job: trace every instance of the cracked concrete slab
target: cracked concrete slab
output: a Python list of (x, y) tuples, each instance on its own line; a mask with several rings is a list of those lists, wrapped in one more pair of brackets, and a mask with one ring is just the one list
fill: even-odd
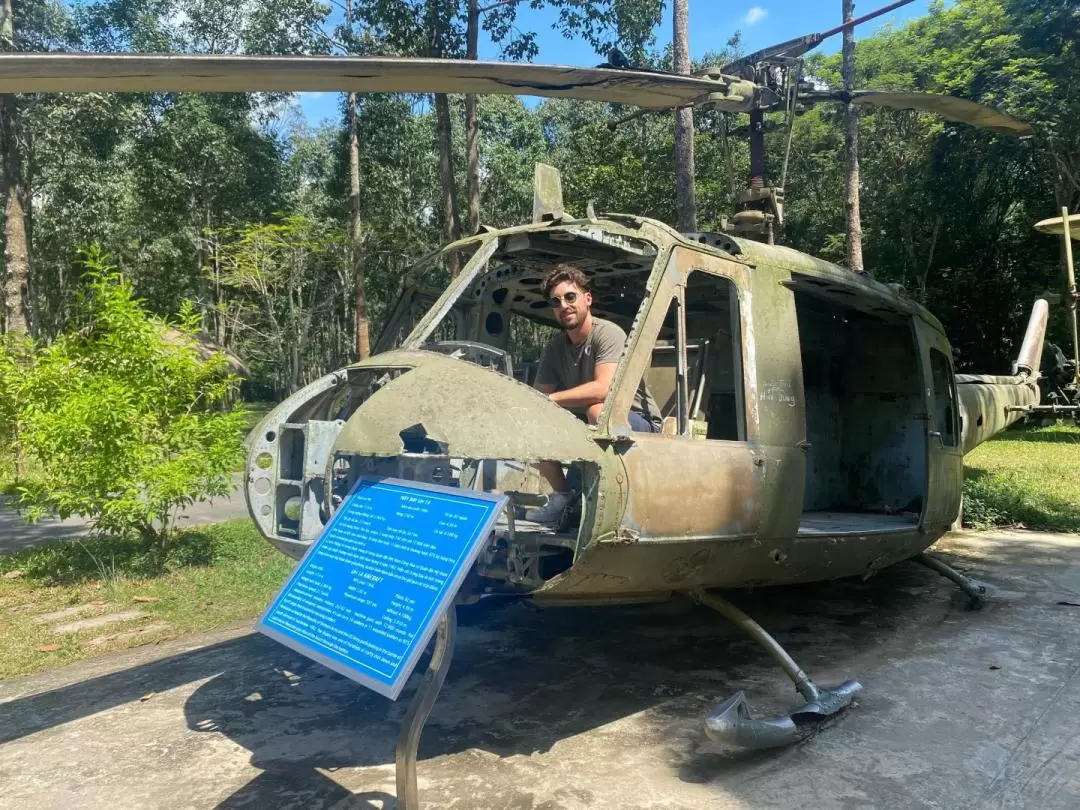
[(81, 615), (102, 606), (88, 603), (76, 605), (66, 608), (48, 613), (38, 615), (33, 617), (32, 622), (36, 624), (46, 624)]
[(85, 630), (97, 629), (111, 624), (139, 619), (147, 615), (144, 611), (133, 610), (116, 613), (108, 613), (55, 626), (52, 631), (59, 635), (69, 635)]
[[(954, 534), (938, 545), (945, 558), (998, 590), (984, 610), (970, 613), (951, 584), (920, 565), (902, 563), (870, 579), (731, 594), (731, 598), (777, 636), (810, 674), (825, 685), (857, 676), (867, 688), (857, 705), (799, 746), (772, 752), (734, 752), (707, 741), (701, 717), (718, 701), (743, 688), (760, 715), (787, 710), (795, 701), (794, 690), (767, 657), (717, 615), (681, 599), (657, 605), (615, 608), (539, 609), (526, 602), (485, 603), (464, 612), (455, 659), (420, 744), (419, 789), (425, 808), (671, 810), (743, 808), (1077, 808), (1080, 804), (1080, 625), (1077, 608), (1059, 603), (1080, 601), (1080, 535)], [(0, 686), (0, 808), (102, 808), (394, 808), (394, 743), (410, 695), (393, 704), (242, 626), (112, 655)]]
[(129, 639), (168, 629), (172, 626), (167, 622), (152, 622), (152, 623), (137, 627), (133, 629), (96, 637), (89, 639), (83, 643), (89, 647), (98, 647), (118, 639)]

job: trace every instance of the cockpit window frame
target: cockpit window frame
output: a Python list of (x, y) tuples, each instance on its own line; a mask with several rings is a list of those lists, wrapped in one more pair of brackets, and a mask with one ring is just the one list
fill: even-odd
[[(486, 307), (481, 296), (474, 302), (481, 304), (479, 311), (473, 309), (474, 303), (470, 290), (479, 296), (476, 285), (497, 286), (496, 274), (501, 273), (502, 268), (488, 269), (490, 261), (500, 249), (510, 254), (514, 240), (536, 237), (573, 243), (576, 238), (584, 241), (586, 252), (591, 241), (600, 245), (596, 248), (626, 253), (626, 260), (615, 257), (614, 261), (637, 261), (642, 265), (640, 272), (645, 279), (642, 300), (647, 297), (648, 280), (655, 269), (655, 263), (660, 255), (660, 246), (651, 239), (614, 232), (609, 240), (599, 238), (591, 232), (596, 226), (590, 223), (577, 223), (533, 231), (500, 232), (482, 235), (467, 241), (463, 240), (425, 257), (424, 263), (430, 263), (448, 250), (460, 250), (475, 244), (477, 248), (458, 276), (451, 281), (400, 344), (400, 348), (408, 350), (421, 349), (432, 340), (440, 326), (455, 309), (460, 311), (459, 324), (466, 325), (464, 332), (456, 335), (456, 339), (477, 340), (472, 334), (478, 312), (481, 316)], [(534, 309), (510, 305), (508, 309), (516, 316), (545, 326), (558, 326), (546, 309), (542, 314)], [(634, 306), (634, 314), (622, 313), (612, 316), (599, 313), (601, 317), (615, 317), (626, 322), (626, 327), (635, 320), (642, 304), (639, 300)], [(577, 256), (569, 251), (563, 260), (572, 263), (579, 261), (597, 261), (597, 257)], [(500, 258), (500, 266), (513, 261)], [(618, 240), (637, 244), (618, 244)], [(609, 278), (619, 278), (617, 273)]]

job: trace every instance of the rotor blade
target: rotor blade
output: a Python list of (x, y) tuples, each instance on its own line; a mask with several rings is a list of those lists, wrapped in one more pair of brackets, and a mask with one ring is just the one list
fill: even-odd
[(754, 96), (754, 84), (734, 77), (706, 78), (643, 71), (458, 60), (366, 57), (170, 55), (21, 53), (0, 55), (0, 93), (63, 92), (289, 92), (309, 91), (508, 94), (562, 97), (629, 104), (651, 109), (688, 105), (709, 97), (725, 108), (749, 109)]
[(982, 103), (946, 95), (900, 91), (862, 90), (851, 93), (853, 103), (889, 107), (895, 109), (912, 109), (936, 114), (948, 120), (960, 122), (1001, 134), (1019, 136), (1031, 135), (1035, 132), (1030, 125)]
[(914, 0), (895, 0), (895, 2), (821, 33), (806, 35), (762, 49), (725, 65), (720, 70), (725, 73), (737, 74), (740, 67), (754, 64), (765, 59), (779, 57), (793, 58), (801, 56), (820, 45), (824, 40), (848, 28), (856, 26), (901, 7), (910, 4)]

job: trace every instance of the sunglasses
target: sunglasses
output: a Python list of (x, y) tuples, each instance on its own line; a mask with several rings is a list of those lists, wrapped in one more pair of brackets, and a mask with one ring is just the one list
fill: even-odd
[(553, 296), (548, 299), (549, 306), (554, 309), (559, 309), (564, 301), (568, 305), (574, 304), (577, 300), (579, 296), (579, 293), (572, 291), (562, 296)]

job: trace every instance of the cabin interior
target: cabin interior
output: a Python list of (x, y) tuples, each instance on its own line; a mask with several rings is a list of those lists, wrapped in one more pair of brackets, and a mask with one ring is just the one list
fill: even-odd
[(926, 480), (925, 414), (916, 338), (907, 315), (846, 300), (839, 288), (813, 290), (813, 279), (796, 288), (795, 301), (803, 367), (808, 449), (803, 513), (799, 528), (802, 535), (904, 530), (917, 523), (922, 510)]

